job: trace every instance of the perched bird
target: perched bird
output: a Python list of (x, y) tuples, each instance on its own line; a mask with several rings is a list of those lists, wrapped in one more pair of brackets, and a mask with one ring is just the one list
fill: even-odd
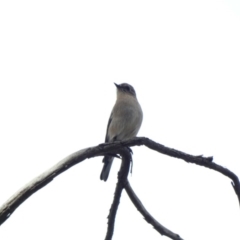
[[(143, 117), (143, 113), (140, 105), (138, 102), (134, 88), (130, 85), (126, 83), (118, 84), (114, 83), (117, 88), (117, 99), (112, 111), (108, 122), (106, 135), (105, 142), (121, 141), (130, 139), (136, 136), (140, 128), (142, 121)], [(104, 165), (99, 179), (106, 181), (108, 177), (114, 157), (106, 155), (103, 159)]]

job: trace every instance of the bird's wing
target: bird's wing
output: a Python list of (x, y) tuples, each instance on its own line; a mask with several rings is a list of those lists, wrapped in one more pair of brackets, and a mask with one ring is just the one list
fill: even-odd
[(111, 114), (108, 122), (107, 129), (105, 138), (105, 142), (108, 142), (109, 140), (108, 132), (110, 124), (112, 121), (112, 112)]

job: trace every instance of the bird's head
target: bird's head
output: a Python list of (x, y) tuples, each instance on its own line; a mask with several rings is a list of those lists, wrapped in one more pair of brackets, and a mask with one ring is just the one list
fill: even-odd
[(124, 94), (128, 94), (133, 96), (136, 97), (136, 93), (134, 89), (131, 85), (126, 83), (118, 84), (114, 83), (117, 88), (117, 93)]

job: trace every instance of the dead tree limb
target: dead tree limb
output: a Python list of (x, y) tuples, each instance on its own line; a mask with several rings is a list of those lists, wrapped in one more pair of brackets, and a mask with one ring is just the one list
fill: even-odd
[[(134, 138), (130, 140), (122, 142), (117, 142), (101, 144), (97, 146), (81, 150), (74, 153), (64, 159), (50, 169), (39, 176), (25, 186), (20, 190), (5, 203), (0, 209), (0, 225), (8, 219), (11, 215), (17, 208), (22, 203), (29, 197), (34, 193), (46, 185), (50, 182), (57, 176), (65, 171), (71, 167), (83, 161), (88, 158), (105, 155), (109, 153), (112, 154), (122, 153), (124, 157), (123, 147), (127, 147), (144, 145), (151, 149), (167, 155), (173, 157), (182, 159), (188, 163), (192, 163), (209, 168), (221, 173), (226, 176), (232, 179), (232, 185), (234, 189), (240, 204), (240, 185), (238, 177), (234, 173), (227, 169), (213, 162), (213, 157), (194, 156), (171, 148), (166, 147), (147, 138), (141, 137), (138, 138)], [(119, 185), (116, 190), (115, 196), (110, 213), (109, 218), (109, 229), (112, 228), (113, 233), (113, 227), (110, 227), (110, 218), (115, 219), (117, 208), (112, 207), (114, 206), (118, 206), (119, 202), (119, 198), (121, 195), (122, 185), (125, 180), (119, 180)], [(171, 236), (170, 232), (168, 232), (168, 236), (173, 239), (181, 239), (179, 238), (175, 238), (179, 235), (174, 234)], [(125, 173), (127, 177), (129, 166)], [(166, 233), (164, 232), (170, 231), (166, 229), (167, 231), (162, 231), (161, 234)], [(154, 222), (150, 221), (154, 227)], [(110, 237), (105, 239), (111, 239)], [(111, 233), (109, 236), (113, 235)], [(128, 186), (127, 188), (129, 192)], [(113, 223), (114, 226), (114, 220)]]

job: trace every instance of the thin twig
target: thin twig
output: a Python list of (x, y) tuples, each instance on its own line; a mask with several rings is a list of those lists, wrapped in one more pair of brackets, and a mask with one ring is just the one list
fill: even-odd
[(179, 235), (174, 233), (162, 225), (155, 219), (150, 214), (143, 205), (140, 200), (135, 193), (131, 187), (129, 182), (128, 180), (125, 184), (125, 189), (128, 195), (135, 206), (138, 210), (144, 217), (146, 221), (150, 224), (162, 235), (164, 235), (174, 240), (183, 240)]

